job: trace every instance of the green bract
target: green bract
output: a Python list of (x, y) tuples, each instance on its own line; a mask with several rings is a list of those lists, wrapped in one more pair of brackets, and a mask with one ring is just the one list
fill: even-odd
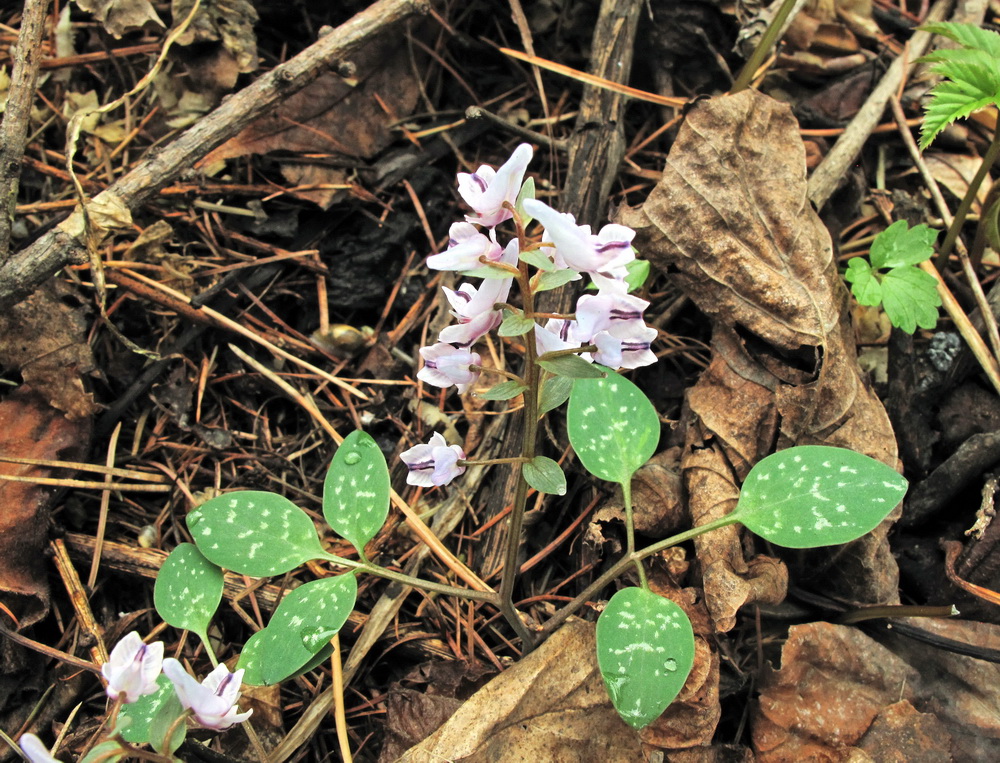
[(620, 590), (615, 594), (599, 617), (596, 631), (598, 664), (613, 704), (623, 719), (637, 730), (645, 727), (659, 716), (681, 690), (693, 666), (695, 649), (693, 630), (688, 617), (677, 604), (644, 588), (632, 587)]
[(847, 543), (873, 530), (902, 499), (907, 489), (908, 482), (890, 467), (865, 455), (847, 449), (824, 446), (796, 446), (768, 456), (753, 466), (744, 483), (736, 509), (729, 515), (752, 531), (775, 544), (791, 548), (808, 548)]
[(937, 292), (937, 281), (933, 276), (915, 266), (933, 256), (933, 244), (938, 232), (922, 224), (909, 229), (905, 221), (897, 221), (875, 237), (870, 252), (870, 263), (859, 257), (851, 258), (844, 278), (852, 285), (852, 291), (860, 304), (870, 306), (882, 305), (892, 324), (912, 334), (918, 327), (930, 329), (936, 325), (941, 299)]

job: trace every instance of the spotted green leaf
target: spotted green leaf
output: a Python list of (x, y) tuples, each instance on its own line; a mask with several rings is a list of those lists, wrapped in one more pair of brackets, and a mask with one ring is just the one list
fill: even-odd
[(586, 469), (601, 479), (623, 483), (652, 456), (659, 441), (660, 423), (653, 405), (637, 386), (623, 376), (610, 372), (605, 379), (575, 379), (569, 400), (567, 424), (571, 444)]
[(119, 723), (117, 727), (123, 739), (133, 744), (145, 744), (150, 742), (150, 728), (153, 721), (160, 709), (168, 699), (176, 696), (172, 684), (165, 674), (161, 674), (157, 679), (158, 691), (152, 694), (140, 697), (136, 702), (122, 705), (119, 715)]
[(186, 712), (171, 685), (171, 689), (157, 709), (149, 725), (149, 741), (154, 749), (164, 755), (171, 755), (184, 741), (187, 730), (187, 723), (176, 721)]
[(796, 446), (768, 456), (754, 466), (744, 482), (736, 509), (731, 515), (753, 532), (778, 545), (793, 548), (809, 548), (847, 543), (873, 530), (902, 499), (908, 487), (907, 480), (886, 465), (867, 456), (847, 449), (823, 446)]
[(695, 644), (692, 626), (684, 611), (672, 601), (643, 588), (631, 587), (620, 590), (615, 594), (599, 617), (596, 630), (598, 664), (608, 692), (617, 711), (626, 722), (637, 729), (644, 728), (661, 714), (682, 689), (694, 663)]
[(564, 495), (566, 491), (566, 478), (559, 464), (552, 459), (542, 456), (537, 456), (522, 465), (522, 473), (527, 484), (541, 493)]
[(265, 686), (282, 681), (302, 668), (319, 652), (342, 627), (353, 608), (357, 594), (357, 582), (352, 573), (305, 583), (286, 595), (264, 630), (259, 642), (260, 678)]
[[(241, 652), (235, 670), (244, 669), (243, 683), (247, 685), (261, 686), (265, 685), (262, 670), (262, 662), (260, 652), (261, 641), (266, 631), (266, 627), (252, 635)], [(304, 665), (289, 676), (291, 678), (307, 673), (315, 668), (329, 658), (333, 651), (333, 645), (328, 643)]]
[(306, 513), (282, 496), (264, 491), (239, 491), (221, 495), (206, 502), (188, 515), (187, 523), (198, 549), (211, 562), (223, 568), (254, 577), (266, 577), (285, 573), (309, 560), (325, 556), (312, 521)]
[(347, 436), (335, 454), (324, 483), (323, 502), (324, 517), (334, 530), (349, 541), (362, 553), (366, 543), (372, 539), (385, 522), (389, 508), (390, 488), (389, 475), (385, 457), (372, 437), (359, 429)]
[(203, 642), (207, 642), (207, 628), (221, 601), (223, 590), (223, 575), (221, 569), (205, 558), (194, 544), (182, 543), (175, 548), (164, 562), (157, 576), (154, 588), (154, 604), (158, 613), (163, 620), (174, 627), (189, 630), (198, 635)]

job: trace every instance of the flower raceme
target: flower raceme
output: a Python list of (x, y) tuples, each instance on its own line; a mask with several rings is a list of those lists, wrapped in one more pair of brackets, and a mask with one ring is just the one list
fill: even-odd
[(236, 707), (244, 672), (241, 668), (232, 674), (224, 664), (220, 664), (200, 683), (186, 671), (178, 661), (172, 658), (168, 658), (163, 661), (163, 671), (173, 684), (178, 698), (183, 707), (191, 711), (195, 721), (203, 727), (218, 730), (224, 730), (235, 724), (243, 721), (252, 714), (252, 710), (240, 713)]
[(527, 144), (522, 144), (517, 147), (508, 161), (497, 170), (485, 165), (481, 166), (475, 173), (458, 173), (458, 190), (464, 201), (474, 210), (475, 214), (465, 216), (468, 223), (475, 223), (491, 228), (511, 218), (513, 213), (503, 204), (514, 205), (521, 187), (525, 171), (533, 155), (533, 149)]
[(121, 639), (112, 651), (108, 662), (102, 665), (101, 671), (107, 683), (106, 694), (113, 700), (119, 700), (127, 704), (137, 701), (140, 697), (154, 693), (158, 690), (157, 681), (163, 661), (164, 644), (160, 642), (147, 645), (134, 630)]

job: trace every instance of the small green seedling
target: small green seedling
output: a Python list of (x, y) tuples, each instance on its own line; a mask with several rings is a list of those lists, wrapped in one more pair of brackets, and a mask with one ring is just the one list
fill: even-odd
[(915, 266), (934, 255), (933, 245), (938, 232), (922, 224), (909, 228), (903, 220), (894, 223), (875, 237), (869, 253), (870, 262), (860, 257), (850, 258), (844, 278), (849, 282), (853, 293), (860, 304), (868, 306), (882, 305), (893, 326), (912, 334), (918, 326), (925, 329), (933, 329), (937, 322), (941, 299), (937, 291), (937, 280), (931, 275)]
[(954, 49), (939, 49), (921, 58), (921, 62), (932, 63), (931, 72), (943, 78), (941, 82), (933, 88), (921, 132), (920, 149), (926, 149), (946, 126), (957, 119), (966, 117), (978, 110), (1000, 102), (1000, 34), (968, 24), (942, 22), (925, 25), (922, 30), (949, 38), (961, 47)]

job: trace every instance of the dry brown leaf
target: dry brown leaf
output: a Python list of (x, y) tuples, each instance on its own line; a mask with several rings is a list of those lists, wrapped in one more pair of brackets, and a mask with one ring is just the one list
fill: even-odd
[[(853, 759), (896, 761), (992, 760), (1000, 753), (1000, 666), (953, 653), (910, 639), (889, 635), (882, 639), (886, 646), (854, 628), (823, 623), (792, 627), (782, 651), (782, 668), (765, 675), (761, 684), (761, 695), (753, 716), (752, 735), (759, 762), (770, 763), (807, 760), (834, 761)], [(1000, 626), (924, 619), (907, 621), (946, 637), (996, 648), (1000, 643)]]
[(142, 28), (148, 24), (152, 24), (161, 27), (165, 26), (157, 14), (149, 0), (76, 0), (78, 6), (83, 10), (92, 13), (95, 19), (103, 24), (106, 30), (116, 38), (120, 39), (127, 31)]
[[(967, 155), (961, 155), (932, 152), (924, 156), (925, 163), (935, 180), (942, 185), (957, 199), (963, 199), (968, 190), (969, 184), (981, 165), (980, 158)], [(988, 175), (980, 185), (973, 202), (972, 211), (977, 214), (981, 214), (982, 208), (992, 184)]]
[[(54, 488), (26, 482), (15, 482), (1, 479), (5, 475), (24, 477), (49, 477), (66, 476), (65, 471), (57, 474), (52, 469), (0, 461), (0, 553), (0, 598), (7, 610), (18, 618), (18, 627), (24, 628), (40, 620), (48, 611), (48, 588), (45, 570), (45, 558), (49, 521), (49, 500)], [(87, 450), (91, 427), (89, 419), (81, 418), (72, 421), (47, 403), (44, 397), (25, 384), (9, 395), (0, 405), (0, 455), (21, 458), (78, 461)]]
[[(882, 405), (865, 385), (854, 353), (854, 340), (846, 313), (848, 294), (835, 266), (830, 236), (807, 200), (804, 150), (790, 108), (754, 91), (702, 101), (688, 116), (669, 155), (662, 178), (641, 208), (620, 212), (617, 221), (638, 229), (636, 247), (660, 269), (677, 269), (676, 280), (713, 323), (713, 362), (687, 397), (695, 420), (689, 428), (682, 466), (692, 519), (696, 525), (724, 515), (734, 507), (740, 484), (753, 464), (775, 450), (798, 444), (821, 444), (850, 448), (896, 466), (895, 439)], [(755, 566), (753, 578), (736, 528), (725, 528), (695, 540), (708, 604), (719, 630), (729, 630), (742, 603), (780, 599), (785, 583), (782, 568), (768, 561)], [(794, 554), (798, 573), (822, 575), (827, 589), (861, 601), (897, 601), (897, 571), (885, 538), (890, 520), (869, 535), (837, 551), (836, 565), (824, 551)]]
[(88, 324), (80, 309), (69, 306), (70, 295), (60, 300), (60, 284), (52, 282), (0, 314), (0, 364), (6, 368), (20, 370), (23, 380), (70, 419), (87, 417), (96, 412), (97, 407), (90, 393), (85, 390), (84, 379), (94, 369), (94, 362), (86, 336)]
[(571, 619), (537, 649), (477, 692), (440, 728), (423, 742), (407, 751), (399, 760), (408, 763), (439, 763), (444, 760), (465, 763), (520, 763), (524, 761), (547, 761), (573, 763), (584, 760), (598, 760), (604, 763), (632, 763), (643, 758), (639, 737), (618, 715), (611, 705), (596, 662), (594, 624)]
[[(372, 158), (395, 138), (391, 125), (396, 118), (409, 115), (418, 103), (419, 89), (413, 74), (410, 54), (402, 25), (397, 25), (354, 53), (350, 59), (357, 69), (351, 82), (332, 72), (326, 73), (287, 100), (277, 109), (252, 124), (237, 136), (209, 154), (198, 165), (205, 166), (224, 159), (251, 154), (265, 154), (276, 151), (299, 153), (322, 153), (357, 158)], [(290, 182), (342, 184), (349, 178), (345, 171), (329, 166), (310, 166), (308, 170), (299, 163), (289, 167)], [(303, 191), (298, 195), (328, 206), (335, 193), (324, 191)]]
[[(631, 483), (635, 531), (653, 537), (665, 537), (681, 527), (686, 518), (683, 502), (681, 479), (679, 469), (680, 448), (671, 448), (654, 456), (633, 475)], [(614, 519), (624, 522), (624, 507), (621, 488), (617, 487), (613, 496), (604, 502), (592, 515), (591, 524), (608, 522)], [(603, 535), (596, 527), (597, 535)]]

